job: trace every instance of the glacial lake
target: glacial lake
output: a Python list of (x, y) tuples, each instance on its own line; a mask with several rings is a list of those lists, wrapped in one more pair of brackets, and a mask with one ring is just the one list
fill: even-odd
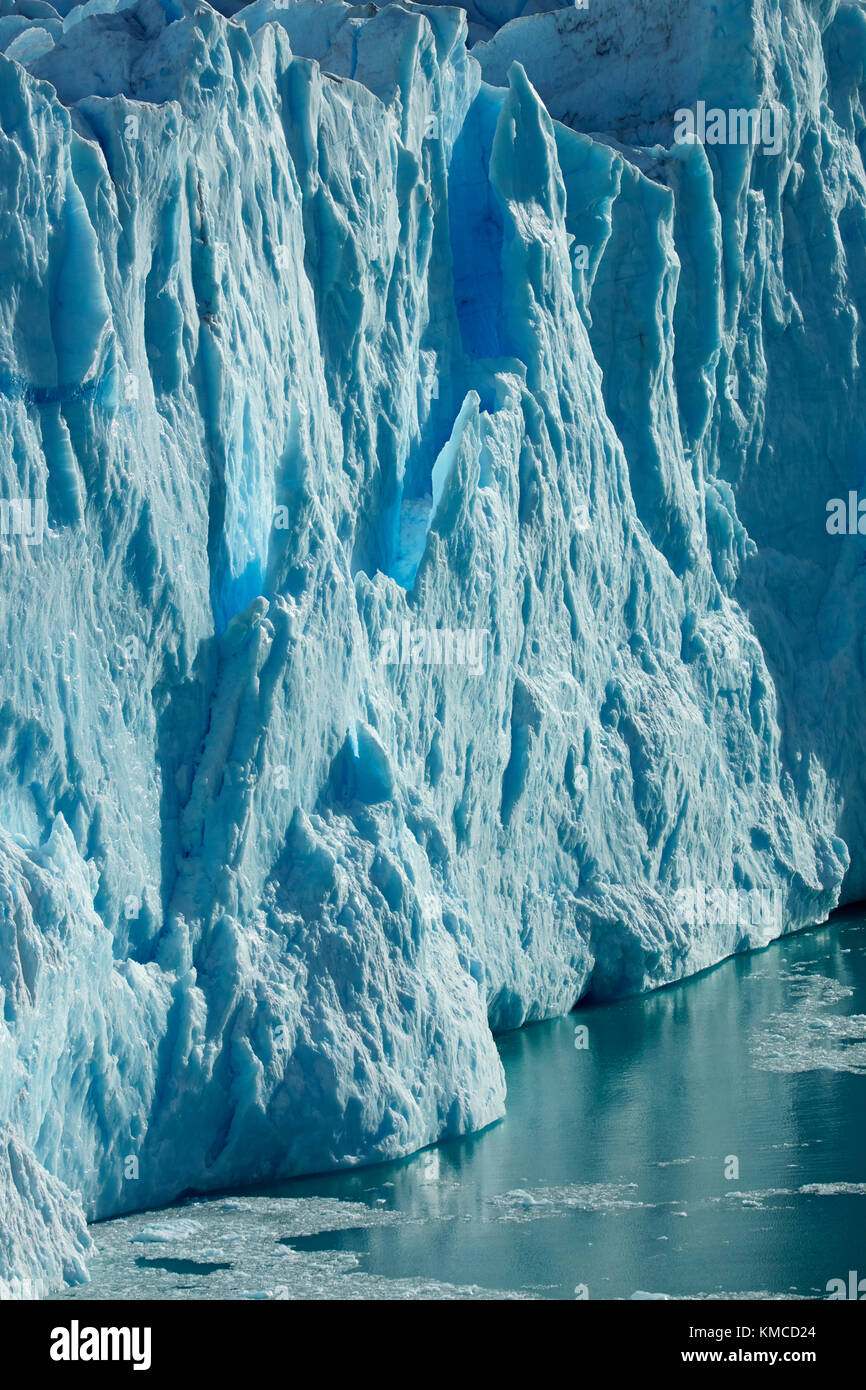
[[(91, 1228), (99, 1252), (90, 1262), (92, 1283), (60, 1296), (69, 1301), (98, 1298), (552, 1298), (627, 1299), (639, 1291), (679, 1298), (826, 1298), (828, 1281), (866, 1275), (866, 915), (861, 911), (838, 914), (828, 926), (790, 937), (680, 984), (610, 1005), (581, 1007), (568, 1018), (501, 1036), (498, 1041), (508, 1082), (508, 1117), (477, 1136), (427, 1149), (409, 1160), (204, 1199), (102, 1223)], [(575, 1048), (575, 1027), (586, 1027), (588, 1047)]]

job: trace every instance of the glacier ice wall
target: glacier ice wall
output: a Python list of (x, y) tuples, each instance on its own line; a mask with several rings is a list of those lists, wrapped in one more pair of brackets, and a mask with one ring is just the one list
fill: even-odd
[(34, 1300), (65, 1284), (75, 1285), (87, 1282), (86, 1256), (91, 1252), (93, 1243), (87, 1231), (82, 1210), (67, 1188), (44, 1169), (5, 1124), (0, 1130), (0, 1300)]
[[(31, 0), (0, 18), (0, 432), (0, 629), (6, 655), (0, 689), (0, 1117), (59, 1233), (51, 1256), (35, 1237), (30, 1272), (0, 1244), (0, 1277), (75, 1277), (82, 1251), (71, 1188), (89, 1218), (160, 1203), (183, 1192), (386, 1158), (483, 1126), (503, 1114), (505, 1085), (491, 1033), (567, 1011), (577, 999), (652, 988), (815, 920), (862, 887), (855, 704), (862, 688), (858, 555), (826, 543), (824, 500), (850, 478), (861, 440), (864, 17), (861, 5), (767, 1), (714, 14), (693, 0), (528, 14), (505, 8), (468, 52), (465, 13), (446, 6), (234, 3), (93, 0), (77, 8)], [(780, 154), (673, 143), (677, 105), (781, 100), (791, 119)], [(695, 885), (771, 899), (772, 915), (683, 911)]]
[[(647, 152), (631, 156), (677, 195), (675, 246), (681, 264), (679, 301), (675, 313), (675, 370), (681, 421), (692, 456), (734, 494), (737, 516), (755, 545), (735, 560), (735, 595), (749, 616), (780, 697), (783, 759), (794, 770), (817, 758), (832, 782), (838, 803), (837, 828), (853, 856), (844, 891), (846, 902), (866, 897), (864, 768), (862, 612), (866, 601), (863, 546), (827, 530), (827, 503), (864, 487), (866, 432), (861, 364), (864, 353), (864, 74), (866, 70), (866, 11), (863, 4), (818, 0), (763, 3), (748, 17), (684, 0), (661, 5), (618, 5), (514, 19), (473, 50), (487, 82), (499, 83), (518, 57), (555, 119)], [(712, 177), (683, 176), (682, 147), (671, 148), (675, 112), (702, 99), (708, 107), (785, 109), (785, 144), (777, 158), (725, 144), (704, 146)], [(705, 390), (694, 391), (699, 352), (715, 385), (710, 414)], [(718, 247), (698, 233), (702, 213), (718, 223)]]

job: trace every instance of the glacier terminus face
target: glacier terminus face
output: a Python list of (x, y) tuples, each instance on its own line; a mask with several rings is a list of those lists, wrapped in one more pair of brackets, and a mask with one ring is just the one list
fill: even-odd
[(0, 1195), (0, 1289), (8, 1298), (86, 1280), (90, 1222), (216, 1190), (391, 1159), (486, 1127), (506, 1112), (497, 1033), (679, 980), (866, 898), (865, 523), (866, 177), (866, 6), (847, 0), (530, 3), (349, 5), (339, 0), (18, 0), (0, 5)]

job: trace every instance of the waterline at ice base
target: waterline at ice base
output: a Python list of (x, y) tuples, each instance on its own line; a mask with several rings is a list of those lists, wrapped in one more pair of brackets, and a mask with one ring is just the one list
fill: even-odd
[(573, 9), (504, 0), (475, 5), (207, 0), (2, 0), (0, 37), (0, 1294), (15, 1299), (87, 1286), (95, 1222), (219, 1192), (388, 1162), (485, 1130), (509, 1111), (499, 1034), (665, 987), (866, 900), (866, 515), (866, 106), (866, 6), (853, 0), (594, 0)]

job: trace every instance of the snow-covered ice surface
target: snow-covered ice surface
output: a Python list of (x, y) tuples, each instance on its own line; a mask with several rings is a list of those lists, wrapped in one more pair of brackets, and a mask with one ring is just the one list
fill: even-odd
[[(863, 896), (862, 556), (856, 539), (827, 536), (824, 504), (862, 476), (864, 269), (863, 81), (866, 26), (862, 5), (821, 0), (705, 5), (698, 0), (617, 0), (601, 13), (493, 7), (470, 53), (464, 12), (446, 6), (225, 3), (228, 19), (201, 0), (92, 0), (84, 7), (34, 2), (0, 20), (0, 504), (0, 1122), (57, 1184), (40, 1211), (66, 1206), (51, 1256), (39, 1239), (15, 1276), (57, 1278), (75, 1221), (159, 1205), (181, 1193), (384, 1159), (483, 1127), (504, 1113), (503, 1073), (490, 1032), (557, 1015), (588, 992), (600, 999), (669, 982), (768, 939), (767, 923), (732, 914), (684, 915), (682, 890), (699, 885), (775, 895), (774, 933), (823, 920), (841, 896)], [(789, 117), (782, 151), (672, 144), (673, 106), (782, 101)], [(466, 659), (468, 634), (483, 637), (483, 661)]]

